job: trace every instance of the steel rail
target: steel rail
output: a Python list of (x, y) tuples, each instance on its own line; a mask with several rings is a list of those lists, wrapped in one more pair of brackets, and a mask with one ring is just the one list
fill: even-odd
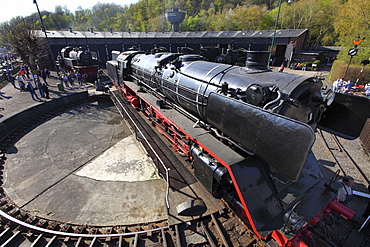
[(335, 161), (336, 165), (337, 164), (344, 175), (347, 175), (346, 172), (335, 155), (330, 146), (327, 140), (324, 135), (322, 130), (320, 128), (319, 133), (320, 135), (325, 144), (325, 145), (328, 149), (331, 155)]
[[(368, 179), (366, 175), (361, 168), (353, 158), (344, 146), (340, 141), (336, 135), (327, 132), (332, 139), (336, 146), (339, 150), (339, 152), (344, 154), (349, 162), (350, 163), (356, 168), (356, 170), (368, 184), (370, 184), (370, 180)], [(341, 164), (332, 150), (326, 138), (323, 133), (323, 130), (319, 130), (319, 133), (321, 137), (329, 151), (331, 155), (334, 159), (336, 164), (337, 164), (344, 175), (348, 175), (343, 167), (343, 164)]]
[(27, 228), (30, 229), (44, 233), (55, 235), (72, 237), (85, 238), (97, 238), (118, 237), (125, 237), (139, 235), (162, 231), (167, 229), (170, 227), (166, 226), (152, 229), (126, 233), (104, 234), (89, 234), (73, 233), (56, 231), (43, 228), (32, 225), (19, 220), (7, 214), (1, 210), (0, 211), (0, 216), (9, 220), (17, 224)]
[(366, 181), (368, 184), (369, 185), (370, 185), (370, 181), (354, 159), (352, 157), (350, 154), (340, 141), (336, 135), (331, 134), (337, 145), (341, 150), (343, 152), (344, 152), (348, 159), (350, 159), (352, 163), (356, 168), (358, 171)]
[(216, 245), (212, 239), (212, 238), (209, 232), (205, 226), (202, 220), (200, 223), (200, 224), (204, 234), (205, 234), (207, 240), (211, 247), (216, 247)]
[(229, 247), (229, 245), (225, 237), (217, 220), (213, 213), (212, 212), (211, 217), (212, 219), (214, 224), (215, 224), (217, 231), (219, 235), (220, 236), (223, 243), (225, 247)]

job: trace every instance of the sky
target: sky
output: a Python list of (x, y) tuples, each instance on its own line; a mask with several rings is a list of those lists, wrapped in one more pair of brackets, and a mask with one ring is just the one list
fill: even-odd
[[(102, 3), (115, 3), (119, 5), (128, 5), (132, 3), (136, 3), (140, 0), (86, 0), (88, 1), (68, 0), (57, 1), (49, 0), (36, 0), (40, 11), (44, 10), (54, 12), (56, 5), (66, 6), (72, 13), (80, 6), (84, 9), (92, 7), (99, 2)], [(0, 12), (1, 10), (0, 18), (0, 22), (8, 21), (17, 16), (28, 16), (33, 13), (37, 12), (36, 4), (32, 4), (34, 0), (0, 0)]]

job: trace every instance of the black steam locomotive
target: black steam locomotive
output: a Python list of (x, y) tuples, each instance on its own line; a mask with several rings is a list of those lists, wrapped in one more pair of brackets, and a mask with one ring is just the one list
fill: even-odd
[(73, 72), (80, 72), (84, 77), (86, 81), (93, 82), (97, 80), (99, 65), (99, 61), (96, 52), (92, 52), (83, 47), (73, 47), (69, 46), (62, 48), (60, 54), (57, 59), (61, 71), (66, 73)]
[[(107, 62), (108, 74), (116, 86), (135, 108), (141, 111), (153, 120), (153, 125), (172, 142), (176, 150), (192, 162), (195, 175), (214, 196), (223, 198), (231, 204), (245, 221), (262, 240), (274, 239), (281, 246), (304, 246), (302, 240), (311, 237), (311, 232), (318, 222), (333, 210), (339, 211), (350, 219), (354, 213), (336, 201), (334, 193), (322, 193), (328, 191), (324, 185), (328, 182), (322, 175), (317, 161), (311, 150), (315, 137), (314, 130), (318, 127), (346, 138), (357, 138), (370, 112), (370, 105), (368, 99), (349, 95), (337, 95), (328, 88), (323, 88), (321, 78), (312, 78), (284, 73), (273, 73), (267, 68), (268, 52), (248, 52), (246, 66), (241, 67), (225, 64), (208, 62), (198, 55), (167, 53), (146, 54), (138, 51), (127, 51), (121, 53), (116, 60)], [(169, 104), (188, 119), (193, 120), (193, 126), (189, 128), (177, 117), (167, 115), (163, 104)], [(199, 127), (220, 141), (215, 145), (203, 132), (199, 135)], [(156, 104), (149, 100), (149, 94), (157, 99)]]

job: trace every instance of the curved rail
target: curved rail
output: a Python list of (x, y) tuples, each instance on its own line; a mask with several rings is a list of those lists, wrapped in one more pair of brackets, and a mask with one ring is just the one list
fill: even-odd
[(0, 210), (0, 216), (9, 220), (19, 225), (26, 227), (26, 228), (49, 234), (63, 236), (74, 237), (95, 238), (99, 238), (103, 237), (103, 238), (124, 236), (125, 237), (151, 233), (164, 230), (169, 228), (168, 226), (156, 228), (154, 229), (145, 230), (134, 232), (126, 233), (104, 234), (90, 234), (72, 233), (59, 231), (51, 230), (29, 224), (15, 218), (7, 214)]

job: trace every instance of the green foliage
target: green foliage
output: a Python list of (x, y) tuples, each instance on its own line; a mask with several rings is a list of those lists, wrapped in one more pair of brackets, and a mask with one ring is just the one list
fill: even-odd
[(349, 61), (348, 50), (354, 47), (353, 40), (361, 40), (365, 37), (364, 41), (357, 46), (359, 50), (356, 56), (353, 56), (353, 64), (359, 64), (362, 60), (369, 59), (370, 55), (370, 7), (367, 1), (360, 1), (348, 0), (347, 2), (341, 5), (338, 9), (337, 18), (335, 19), (334, 26), (335, 30), (339, 37), (338, 40), (337, 45), (345, 47), (338, 56), (338, 58), (347, 62)]
[[(340, 60), (337, 60), (333, 63), (329, 77), (331, 81), (337, 80), (338, 78), (342, 78), (348, 65), (349, 64), (345, 62)], [(362, 68), (362, 65), (358, 65), (352, 64), (349, 67), (345, 77), (344, 80), (351, 80), (355, 83)], [(369, 67), (368, 65), (364, 67), (364, 69), (363, 73), (358, 82), (359, 85), (363, 85), (367, 84), (370, 80), (370, 65)]]
[[(44, 11), (41, 13), (42, 17), (45, 27), (45, 29), (58, 30), (64, 29), (66, 26), (70, 26), (71, 22), (72, 22), (73, 18), (70, 12), (66, 7), (62, 8), (61, 6), (56, 6), (55, 8), (55, 12), (53, 13), (48, 12)], [(41, 30), (41, 21), (37, 19), (36, 23), (40, 28)], [(52, 28), (49, 27), (54, 27)]]
[[(71, 27), (75, 30), (82, 30), (86, 31), (92, 28), (99, 31), (108, 31), (112, 29), (116, 31), (128, 31), (128, 30), (144, 32), (167, 31), (172, 29), (164, 14), (175, 7), (187, 13), (185, 19), (179, 26), (182, 31), (195, 31), (254, 30), (273, 29), (278, 11), (279, 0), (250, 0), (246, 1), (236, 0), (175, 0), (139, 0), (137, 4), (121, 5), (113, 3), (98, 3), (90, 9), (82, 9), (81, 7), (72, 13), (66, 7), (56, 6), (54, 12), (41, 11), (43, 21), (47, 30), (67, 30)], [(302, 0), (290, 2), (282, 1), (277, 28), (282, 29), (290, 28), (295, 29), (310, 29), (311, 38), (310, 45), (315, 46), (340, 46), (347, 47), (340, 53), (338, 58), (346, 62), (350, 59), (347, 53), (349, 48), (353, 47), (352, 40), (367, 37), (359, 46), (358, 54), (353, 59), (352, 63), (357, 64), (370, 57), (370, 6), (367, 1), (347, 0)], [(41, 30), (41, 23), (38, 14), (35, 13), (24, 19), (28, 24), (37, 30)]]
[(309, 28), (311, 32), (311, 45), (315, 46), (326, 45), (334, 45), (338, 37), (335, 33), (333, 22), (338, 18), (336, 14), (338, 7), (342, 4), (336, 0), (300, 0), (289, 4), (287, 3), (282, 5), (281, 16), (279, 19), (279, 28), (289, 27), (293, 29), (304, 29)]
[(47, 45), (44, 38), (39, 35), (37, 35), (35, 29), (35, 25), (29, 24), (25, 18), (21, 17), (15, 17), (11, 21), (0, 24), (0, 30), (2, 30), (0, 37), (0, 43), (8, 46), (14, 51), (20, 55), (24, 63), (28, 64), (32, 71), (35, 72), (36, 68), (36, 64), (43, 58), (47, 56), (48, 52), (47, 49)]

